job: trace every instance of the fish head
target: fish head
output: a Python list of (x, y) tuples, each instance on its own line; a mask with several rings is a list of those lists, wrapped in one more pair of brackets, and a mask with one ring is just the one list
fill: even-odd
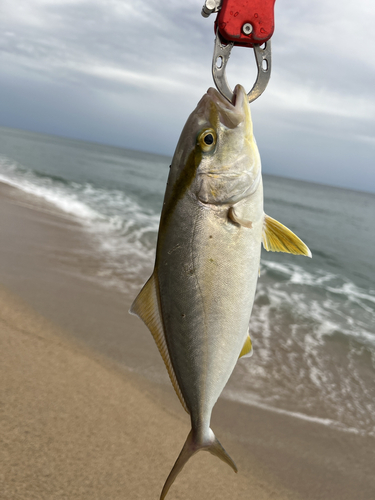
[[(216, 89), (210, 88), (202, 98), (193, 112), (188, 119), (180, 138), (172, 164), (177, 177), (182, 178), (188, 183), (189, 192), (201, 202), (206, 204), (219, 205), (236, 203), (253, 192), (259, 183), (261, 174), (261, 162), (253, 131), (250, 108), (245, 90), (241, 85), (237, 85), (234, 92), (232, 103), (225, 99)], [(185, 184), (182, 188), (187, 189)]]

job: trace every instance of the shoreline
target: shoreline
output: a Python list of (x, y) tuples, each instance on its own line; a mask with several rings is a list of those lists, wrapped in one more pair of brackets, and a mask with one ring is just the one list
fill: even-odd
[[(118, 450), (114, 434), (108, 437), (115, 449), (107, 450), (106, 460), (119, 471), (111, 479), (117, 483), (110, 492), (103, 483), (99, 493), (94, 493), (89, 484), (75, 476), (77, 491), (67, 496), (65, 491), (50, 493), (44, 480), (45, 490), (39, 489), (36, 498), (123, 498), (125, 493), (119, 470), (130, 464), (133, 468), (145, 459), (143, 473), (152, 487), (152, 494), (134, 481), (128, 491), (132, 498), (158, 498), (164, 482), (189, 432), (189, 420), (182, 410), (165, 373), (159, 384), (159, 373), (164, 373), (163, 363), (148, 331), (138, 319), (128, 314), (130, 297), (104, 287), (89, 279), (95, 262), (89, 259), (89, 244), (77, 222), (51, 205), (6, 185), (0, 183), (0, 218), (2, 241), (0, 248), (0, 270), (1, 336), (7, 343), (6, 361), (17, 357), (35, 378), (35, 386), (25, 393), (20, 381), (28, 382), (15, 362), (7, 367), (8, 388), (4, 399), (20, 407), (22, 394), (37, 400), (32, 428), (40, 431), (22, 437), (31, 449), (42, 445), (44, 441), (37, 410), (44, 409), (41, 395), (47, 381), (53, 403), (59, 404), (64, 382), (74, 392), (75, 384), (88, 392), (85, 400), (95, 414), (95, 399), (100, 399), (108, 408), (109, 413), (95, 421), (103, 433), (103, 420), (117, 426), (120, 411), (113, 399), (112, 382), (116, 387), (125, 414), (122, 424), (148, 434), (148, 442), (139, 438), (132, 450), (126, 452)], [(294, 417), (220, 398), (214, 410), (212, 428), (241, 471), (237, 476), (216, 458), (204, 453), (197, 454), (185, 468), (170, 491), (168, 498), (211, 497), (215, 490), (218, 497), (246, 498), (251, 494), (258, 499), (373, 499), (375, 492), (375, 456), (373, 439), (349, 434), (314, 422), (300, 421)], [(32, 485), (33, 466), (31, 457), (23, 464), (24, 474), (17, 480), (11, 467), (3, 476), (22, 483), (25, 493)], [(63, 369), (50, 382), (48, 377), (63, 354), (66, 363), (76, 362), (75, 383)], [(6, 423), (13, 419), (21, 429), (28, 430), (30, 425), (26, 410), (10, 417), (14, 408), (10, 404), (4, 414)], [(59, 441), (59, 429), (53, 425), (60, 417), (47, 411), (43, 417), (49, 430), (49, 439)], [(74, 448), (75, 429), (70, 428), (65, 436), (67, 448), (62, 453), (83, 454), (83, 448)], [(80, 466), (84, 477), (96, 470), (94, 450), (100, 454), (100, 446), (88, 440), (91, 460), (88, 471)], [(89, 415), (82, 405), (79, 410), (67, 409), (82, 430)], [(87, 379), (83, 366), (100, 382), (99, 373), (109, 380), (101, 392)], [(11, 456), (14, 463), (22, 459), (20, 433), (13, 436), (19, 448)], [(36, 376), (30, 355), (41, 356), (41, 371)], [(125, 402), (128, 391), (132, 403), (133, 421)], [(16, 493), (9, 492), (9, 498), (32, 498)], [(64, 461), (67, 478), (75, 474)], [(37, 330), (45, 332), (48, 341), (35, 335)], [(8, 320), (4, 323), (4, 304), (8, 304)], [(144, 411), (149, 404), (152, 412), (145, 420)], [(164, 446), (162, 458), (157, 453), (158, 446)], [(70, 406), (68, 390), (64, 396), (66, 405)], [(147, 373), (155, 382), (146, 379), (141, 373)], [(119, 423), (115, 434), (123, 432)], [(28, 346), (19, 340), (23, 335)]]

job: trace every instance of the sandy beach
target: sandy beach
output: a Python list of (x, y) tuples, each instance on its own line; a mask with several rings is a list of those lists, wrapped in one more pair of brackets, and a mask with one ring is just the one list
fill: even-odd
[[(5, 500), (54, 499), (158, 499), (165, 480), (189, 432), (189, 421), (166, 378), (153, 383), (141, 373), (153, 374), (154, 367), (163, 365), (150, 334), (141, 322), (127, 313), (131, 298), (115, 290), (101, 286), (93, 277), (96, 263), (88, 250), (89, 243), (77, 222), (51, 205), (0, 183), (0, 498)], [(221, 397), (214, 411), (212, 426), (221, 442), (236, 462), (239, 469), (238, 475), (209, 453), (201, 453), (192, 458), (169, 492), (169, 499), (206, 499), (210, 498), (300, 500), (372, 500), (375, 496), (375, 439), (351, 433), (338, 431), (327, 426), (228, 401)]]

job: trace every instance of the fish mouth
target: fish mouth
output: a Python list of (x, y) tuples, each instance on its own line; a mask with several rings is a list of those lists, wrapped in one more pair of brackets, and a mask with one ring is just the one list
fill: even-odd
[(207, 94), (219, 105), (230, 110), (242, 110), (244, 102), (247, 98), (245, 90), (240, 84), (237, 84), (235, 88), (233, 94), (231, 102), (226, 98), (214, 88), (208, 88)]
[(235, 88), (233, 93), (232, 102), (229, 101), (214, 88), (209, 88), (203, 100), (210, 106), (214, 105), (220, 120), (221, 124), (229, 128), (236, 128), (240, 123), (244, 122), (249, 114), (248, 109), (248, 102), (246, 93), (243, 87), (238, 84)]

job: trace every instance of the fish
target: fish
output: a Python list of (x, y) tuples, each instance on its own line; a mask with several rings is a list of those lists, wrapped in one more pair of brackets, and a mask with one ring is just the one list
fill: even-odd
[(260, 267), (261, 245), (268, 251), (284, 252), (312, 257), (309, 248), (289, 229), (264, 213), (261, 161), (254, 135), (249, 103), (244, 88), (237, 84), (231, 103), (211, 87), (201, 99), (184, 126), (171, 163), (160, 221), (154, 271), (132, 304), (130, 311), (141, 319), (151, 332), (164, 362), (174, 389), (183, 407), (190, 416), (191, 428), (185, 443), (162, 489), (160, 500), (164, 499), (177, 476), (189, 459), (198, 451), (205, 450), (218, 457), (237, 472), (237, 466), (216, 437), (210, 426), (212, 410), (240, 357), (252, 355), (252, 344), (249, 332), (249, 325)]

